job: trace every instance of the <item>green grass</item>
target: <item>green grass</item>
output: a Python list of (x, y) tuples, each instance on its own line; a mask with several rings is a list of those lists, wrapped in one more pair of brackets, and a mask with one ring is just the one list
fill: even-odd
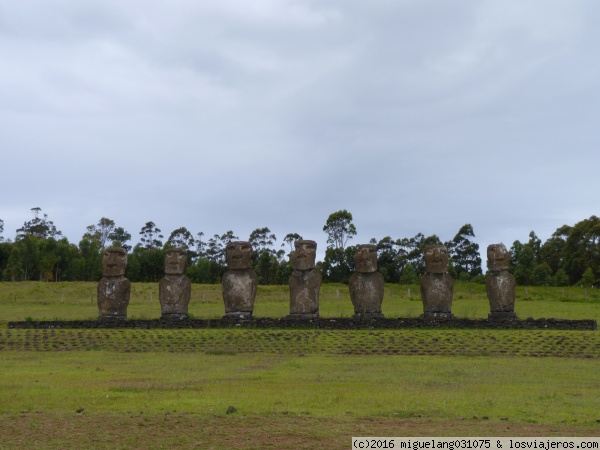
[(592, 331), (532, 330), (421, 330), (417, 329), (397, 330), (306, 330), (246, 329), (233, 328), (229, 329), (24, 329), (0, 330), (0, 351), (21, 351), (52, 352), (94, 350), (134, 353), (151, 352), (181, 352), (225, 355), (255, 353), (274, 355), (419, 355), (460, 356), (504, 356), (590, 358), (600, 359), (600, 334)]
[(57, 414), (73, 413), (82, 408), (89, 414), (163, 413), (173, 411), (202, 415), (225, 415), (228, 406), (234, 406), (240, 415), (273, 416), (284, 412), (298, 416), (337, 417), (348, 415), (355, 417), (423, 418), (431, 420), (483, 417), (499, 422), (505, 416), (514, 424), (540, 423), (595, 424), (600, 402), (597, 360), (570, 359), (568, 364), (557, 358), (507, 358), (421, 357), (343, 356), (332, 358), (325, 355), (292, 356), (284, 355), (218, 355), (171, 353), (127, 354), (123, 353), (74, 351), (48, 354), (25, 352), (3, 353), (3, 379), (0, 394), (1, 415), (10, 416), (24, 411)]
[[(54, 283), (32, 282), (12, 283), (2, 282), (0, 286), (0, 326), (9, 321), (21, 321), (27, 318), (35, 320), (96, 320), (98, 313), (96, 299), (96, 283)], [(518, 287), (515, 310), (519, 317), (577, 319), (592, 319), (600, 321), (600, 290), (578, 288)], [(386, 317), (417, 317), (422, 314), (423, 310), (418, 286), (386, 285), (382, 310)], [(456, 282), (452, 312), (459, 318), (485, 318), (490, 313), (484, 285)], [(207, 285), (193, 284), (189, 313), (195, 318), (220, 318), (225, 314), (220, 285)], [(151, 319), (161, 317), (157, 283), (133, 283), (127, 317), (134, 319)], [(289, 290), (287, 286), (259, 286), (254, 311), (255, 317), (283, 317), (289, 314)], [(325, 284), (321, 287), (320, 300), (320, 313), (322, 317), (351, 317), (354, 313), (347, 286), (342, 284)]]
[[(596, 331), (521, 330), (402, 330), (150, 329), (6, 329), (7, 321), (34, 320), (83, 320), (96, 318), (95, 283), (0, 283), (0, 448), (348, 448), (352, 436), (598, 436), (600, 432), (600, 334)], [(597, 290), (518, 287), (516, 311), (520, 318), (600, 319), (600, 300)], [(418, 317), (422, 312), (418, 286), (387, 285), (382, 309), (386, 317)], [(457, 317), (486, 318), (489, 311), (484, 286), (456, 283), (453, 310)], [(220, 318), (224, 313), (220, 285), (193, 285), (190, 312), (195, 318)], [(149, 320), (161, 316), (156, 283), (134, 283), (128, 317)], [(289, 313), (289, 293), (286, 286), (259, 287), (254, 314), (258, 317), (283, 317)], [(353, 312), (346, 285), (322, 285), (320, 308), (322, 317), (350, 317)], [(229, 405), (238, 409), (234, 414), (225, 414)]]

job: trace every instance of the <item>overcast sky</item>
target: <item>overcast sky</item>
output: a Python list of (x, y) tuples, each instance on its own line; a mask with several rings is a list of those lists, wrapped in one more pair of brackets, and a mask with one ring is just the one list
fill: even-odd
[(559, 227), (600, 214), (600, 26), (600, 2), (593, 0), (486, 1), (368, 0), (295, 1), (279, 0), (157, 1), (113, 0), (0, 0), (0, 219), (5, 220), (4, 238), (14, 239), (17, 229), (33, 217), (30, 208), (40, 207), (71, 242), (78, 243), (87, 226), (106, 216), (131, 233), (136, 243), (144, 223), (152, 221), (167, 235), (182, 226), (208, 237), (231, 230), (243, 240), (256, 228), (268, 226), (280, 241), (291, 231), (318, 242), (320, 254), (327, 244), (322, 229), (329, 214), (343, 208), (352, 213), (358, 234), (351, 243), (358, 244), (389, 236), (397, 238), (436, 234), (444, 241), (452, 239), (463, 224), (471, 223), (482, 251), (489, 243), (527, 241), (531, 229), (544, 241)]

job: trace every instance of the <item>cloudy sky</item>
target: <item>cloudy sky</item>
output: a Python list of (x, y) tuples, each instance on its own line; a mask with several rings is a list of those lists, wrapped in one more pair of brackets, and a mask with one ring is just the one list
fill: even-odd
[(151, 220), (167, 235), (179, 226), (210, 236), (232, 230), (243, 240), (256, 228), (268, 226), (280, 239), (294, 231), (326, 248), (326, 236), (322, 229), (329, 214), (343, 208), (352, 213), (358, 233), (352, 243), (366, 243), (371, 237), (409, 238), (420, 232), (449, 241), (464, 224), (471, 223), (482, 250), (490, 243), (526, 241), (532, 229), (544, 241), (559, 227), (600, 214), (600, 130), (600, 3), (594, 0), (543, 1), (351, 0), (201, 0), (145, 1), (129, 0), (1, 0), (0, 5), (0, 217), (5, 223), (4, 238), (14, 239), (16, 229), (32, 218), (31, 208), (40, 207), (71, 242), (78, 243), (86, 227), (107, 216), (137, 238), (142, 225)]

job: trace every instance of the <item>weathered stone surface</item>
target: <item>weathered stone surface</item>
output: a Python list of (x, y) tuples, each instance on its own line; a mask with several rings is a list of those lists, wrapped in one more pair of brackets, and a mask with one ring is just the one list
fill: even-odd
[(352, 275), (349, 280), (349, 287), (351, 300), (353, 304), (356, 318), (374, 318), (372, 317), (382, 318), (383, 316), (381, 309), (384, 293), (384, 279), (382, 274), (378, 272), (373, 272), (367, 273), (357, 272)]
[(354, 258), (355, 264), (355, 271), (357, 272), (366, 273), (377, 272), (377, 246), (372, 244), (362, 244), (358, 245), (358, 249), (356, 253)]
[(132, 320), (109, 322), (105, 322), (93, 320), (75, 321), (30, 321), (8, 322), (8, 329), (90, 329), (101, 328), (155, 329), (220, 328), (228, 329), (240, 327), (250, 329), (368, 329), (427, 329), (440, 327), (458, 329), (496, 329), (567, 330), (598, 331), (597, 321), (592, 319), (582, 320), (553, 319), (501, 320), (477, 319), (461, 319), (457, 318), (448, 321), (426, 320), (416, 318), (372, 319), (368, 320), (352, 318), (321, 318), (309, 321), (302, 321), (286, 318), (254, 318), (250, 320), (231, 320), (227, 318), (214, 319), (171, 321), (163, 321), (158, 319), (148, 320)]
[(257, 275), (253, 270), (249, 269), (243, 270), (229, 270), (223, 275), (222, 282), (222, 293), (225, 306), (225, 317), (237, 316), (248, 318), (252, 316), (257, 287)]
[(309, 240), (297, 240), (295, 243), (295, 249), (291, 256), (293, 268), (301, 271), (310, 270), (315, 268), (316, 253), (317, 245), (315, 241)]
[(448, 261), (448, 251), (446, 247), (442, 245), (429, 245), (425, 247), (424, 257), (427, 273), (421, 277), (420, 284), (421, 295), (424, 308), (424, 313), (422, 317), (426, 319), (449, 319), (453, 318), (451, 311), (453, 296), (453, 289), (454, 279), (447, 273)]
[(97, 298), (99, 313), (99, 320), (104, 321), (119, 321), (126, 320), (127, 316), (127, 309), (130, 297), (130, 281), (124, 275), (127, 264), (127, 253), (123, 248), (111, 247), (105, 250), (103, 255), (102, 262), (103, 277), (98, 284), (97, 289)]
[(358, 249), (355, 255), (355, 266), (356, 272), (349, 278), (349, 288), (351, 300), (353, 304), (356, 318), (382, 318), (383, 316), (381, 309), (384, 293), (384, 280), (382, 275), (377, 271), (377, 246), (370, 244), (358, 245)]
[(229, 270), (223, 275), (222, 282), (222, 294), (225, 306), (225, 318), (249, 318), (252, 316), (257, 287), (257, 275), (251, 268), (251, 258), (253, 249), (250, 243), (246, 241), (232, 241), (227, 245), (226, 252), (226, 259)]
[(510, 265), (510, 254), (504, 245), (505, 244), (499, 243), (501, 244), (490, 244), (487, 248), (487, 261), (488, 269), (493, 272), (497, 272), (501, 271), (508, 270)]
[(252, 247), (250, 243), (246, 241), (233, 241), (228, 243), (226, 249), (226, 260), (229, 270), (239, 270), (250, 269), (251, 267)]
[(453, 286), (454, 280), (448, 273), (442, 274), (437, 274), (427, 273), (421, 277), (420, 287), (421, 289), (421, 295), (424, 307), (424, 318), (452, 318), (451, 310), (453, 297)]
[(448, 267), (449, 255), (446, 246), (439, 244), (434, 244), (425, 246), (424, 253), (424, 259), (427, 273), (436, 274), (443, 274), (448, 272)]
[(314, 319), (319, 317), (319, 299), (320, 287), (322, 280), (321, 274), (314, 269), (316, 256), (316, 251), (317, 245), (315, 241), (309, 240), (297, 240), (295, 243), (295, 249), (291, 257), (294, 270), (292, 274), (289, 278), (290, 296), (290, 314), (288, 317), (292, 319)]
[(516, 296), (516, 284), (514, 276), (507, 271), (510, 263), (510, 255), (504, 244), (490, 244), (487, 249), (488, 264), (489, 272), (486, 278), (486, 290), (490, 305), (490, 311), (489, 318), (498, 320), (513, 319), (517, 317), (514, 311)]
[(319, 318), (319, 299), (320, 287), (322, 280), (321, 274), (315, 269), (306, 271), (295, 270), (289, 278), (290, 296), (290, 318), (307, 319)]
[(179, 248), (170, 248), (165, 255), (165, 275), (159, 282), (159, 298), (161, 306), (161, 320), (185, 320), (188, 316), (188, 310), (191, 294), (191, 280), (184, 274), (187, 261), (187, 250)]

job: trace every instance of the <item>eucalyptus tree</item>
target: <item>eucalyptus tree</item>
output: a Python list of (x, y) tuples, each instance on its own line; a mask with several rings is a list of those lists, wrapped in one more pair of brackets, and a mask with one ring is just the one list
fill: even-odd
[(341, 249), (343, 252), (348, 241), (357, 234), (356, 228), (352, 222), (353, 218), (352, 214), (346, 210), (340, 210), (329, 215), (325, 225), (324, 225), (323, 230), (327, 235), (327, 243), (335, 249)]
[[(471, 240), (475, 235), (471, 224), (465, 224), (460, 229), (453, 239), (445, 244), (448, 248), (452, 263), (458, 277), (469, 279), (477, 275), (482, 274), (482, 261), (479, 252), (479, 245)], [(461, 276), (462, 273), (466, 275)]]
[(155, 249), (159, 249), (163, 247), (163, 243), (161, 239), (165, 237), (161, 234), (161, 230), (156, 226), (154, 222), (150, 221), (144, 225), (139, 233), (141, 236), (140, 241), (144, 249), (148, 250)]
[(42, 212), (41, 207), (30, 208), (34, 216), (32, 220), (25, 222), (21, 228), (17, 229), (17, 240), (22, 239), (27, 236), (31, 236), (43, 239), (47, 239), (51, 237), (58, 237), (62, 235), (62, 232), (58, 230), (52, 221), (48, 219), (48, 215)]
[(185, 248), (186, 250), (195, 249), (196, 243), (194, 238), (191, 232), (185, 227), (181, 227), (172, 231), (165, 245), (167, 247)]

